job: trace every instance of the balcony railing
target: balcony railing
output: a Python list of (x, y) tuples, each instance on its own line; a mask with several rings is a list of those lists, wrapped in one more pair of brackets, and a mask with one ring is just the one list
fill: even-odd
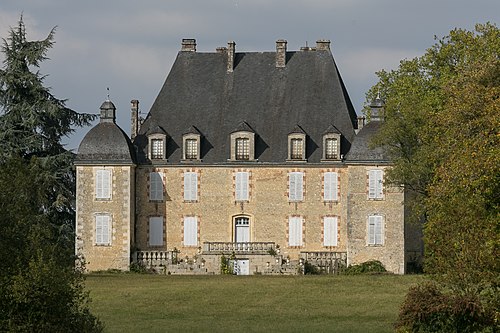
[(231, 254), (233, 253), (238, 254), (268, 254), (273, 253), (276, 249), (275, 242), (205, 242), (203, 245), (203, 254)]
[(177, 257), (177, 253), (173, 251), (136, 251), (133, 255), (133, 261), (151, 267), (164, 266), (173, 262)]

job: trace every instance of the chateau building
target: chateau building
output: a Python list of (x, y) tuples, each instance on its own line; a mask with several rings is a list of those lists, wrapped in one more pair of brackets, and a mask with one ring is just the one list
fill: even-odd
[(319, 40), (315, 47), (305, 47), (298, 51), (288, 51), (286, 40), (277, 40), (275, 52), (236, 52), (234, 41), (212, 53), (196, 52), (196, 40), (184, 39), (176, 60), (161, 90), (145, 120), (138, 119), (138, 100), (131, 101), (131, 139), (115, 123), (115, 105), (107, 99), (100, 107), (100, 123), (90, 130), (80, 144), (76, 161), (77, 181), (76, 252), (84, 256), (89, 270), (128, 269), (134, 261), (175, 273), (219, 273), (223, 256), (231, 259), (231, 265), (238, 274), (273, 274), (298, 272), (307, 262), (331, 272), (342, 266), (379, 259), (389, 271), (402, 275), (421, 250), (416, 234), (406, 222), (405, 193), (401, 188), (389, 186), (384, 182), (385, 171), (391, 164), (382, 148), (371, 148), (369, 143), (383, 120), (383, 103), (379, 98), (373, 102), (370, 122), (365, 125), (363, 117), (357, 117), (330, 50), (330, 40)]

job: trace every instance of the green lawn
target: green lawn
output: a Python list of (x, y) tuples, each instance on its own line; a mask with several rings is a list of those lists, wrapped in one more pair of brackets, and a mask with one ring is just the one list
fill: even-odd
[(392, 324), (396, 318), (399, 306), (409, 286), (422, 280), (423, 276), (403, 276), (383, 275), (359, 276), (176, 276), (126, 274), (101, 274), (88, 276), (86, 282), (92, 300), (91, 309), (104, 323), (108, 332), (280, 332), (392, 332)]

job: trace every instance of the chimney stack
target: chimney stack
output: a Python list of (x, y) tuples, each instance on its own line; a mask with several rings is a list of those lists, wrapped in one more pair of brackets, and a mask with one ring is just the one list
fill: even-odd
[(329, 40), (323, 39), (319, 39), (321, 40), (317, 40), (316, 45), (316, 50), (321, 51), (330, 51), (330, 45), (331, 41)]
[(228, 56), (227, 63), (227, 72), (229, 73), (233, 72), (234, 68), (235, 51), (235, 47), (236, 43), (234, 41), (230, 41), (228, 42), (227, 53), (227, 58)]
[(196, 39), (182, 39), (182, 46), (181, 51), (186, 52), (196, 52)]
[(282, 39), (280, 39), (276, 41), (276, 67), (279, 68), (284, 68), (286, 64), (286, 59), (287, 41)]
[(135, 100), (131, 100), (131, 139), (134, 140), (134, 139), (137, 135), (140, 129), (139, 126), (140, 126), (139, 121), (139, 111), (138, 104), (139, 106), (139, 101), (134, 99)]
[(356, 134), (364, 127), (365, 123), (365, 117), (363, 116), (358, 116), (357, 119), (357, 129), (355, 130)]

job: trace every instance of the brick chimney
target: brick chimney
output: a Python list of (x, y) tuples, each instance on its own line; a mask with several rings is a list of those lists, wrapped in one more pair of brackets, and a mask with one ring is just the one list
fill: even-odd
[(284, 68), (286, 64), (286, 59), (287, 41), (282, 39), (276, 41), (276, 67), (279, 68)]
[(235, 51), (235, 47), (236, 43), (234, 41), (230, 41), (228, 42), (227, 53), (227, 72), (229, 73), (233, 72), (234, 68)]
[(330, 45), (331, 41), (329, 40), (323, 39), (319, 39), (321, 40), (317, 40), (316, 45), (316, 50), (321, 51), (330, 51)]
[(131, 100), (131, 138), (132, 140), (136, 137), (138, 133), (140, 128), (138, 127), (140, 126), (139, 119), (139, 111), (138, 104), (139, 106), (139, 101), (134, 99), (135, 100)]
[(182, 46), (181, 51), (186, 52), (196, 52), (196, 39), (182, 39)]

